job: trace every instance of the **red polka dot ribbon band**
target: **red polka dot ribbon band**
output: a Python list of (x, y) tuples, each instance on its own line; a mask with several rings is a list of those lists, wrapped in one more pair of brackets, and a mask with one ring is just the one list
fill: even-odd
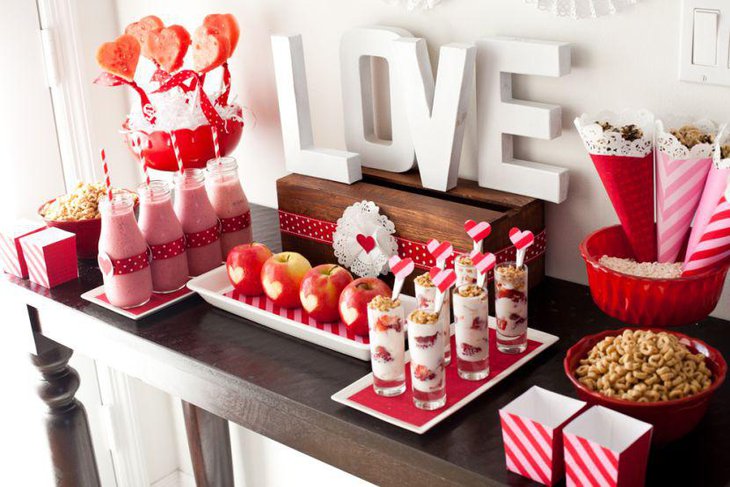
[(142, 253), (128, 258), (120, 259), (111, 259), (113, 271), (114, 275), (123, 275), (128, 274), (142, 270), (150, 265), (150, 254), (148, 250)]
[(162, 260), (171, 258), (183, 254), (186, 248), (184, 235), (177, 240), (163, 244), (150, 246), (153, 260)]
[[(333, 234), (337, 228), (337, 224), (297, 214), (279, 210), (280, 231), (289, 234), (327, 244), (333, 244)], [(398, 246), (398, 254), (401, 259), (411, 258), (416, 266), (424, 270), (428, 270), (437, 263), (428, 251), (426, 242), (418, 242), (395, 236)], [(526, 264), (545, 253), (546, 245), (546, 235), (544, 230), (535, 235), (534, 244), (528, 248), (525, 258)], [(498, 263), (514, 261), (516, 256), (515, 247), (510, 246), (494, 253)], [(453, 267), (453, 260), (460, 255), (468, 255), (468, 252), (455, 251), (451, 257), (446, 261), (446, 267)]]
[(185, 233), (186, 248), (196, 248), (208, 245), (218, 240), (220, 236), (220, 231), (219, 224), (217, 223), (213, 226), (200, 232), (192, 233)]
[(230, 233), (240, 231), (245, 229), (249, 227), (251, 223), (251, 218), (250, 211), (249, 211), (241, 215), (229, 218), (221, 218), (220, 220), (222, 233)]

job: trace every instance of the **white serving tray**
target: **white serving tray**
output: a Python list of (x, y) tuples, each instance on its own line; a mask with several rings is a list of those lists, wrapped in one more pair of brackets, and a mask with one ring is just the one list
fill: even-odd
[[(538, 346), (530, 351), (519, 356), (515, 356), (515, 361), (508, 366), (481, 382), (468, 383), (474, 386), (467, 394), (454, 402), (449, 401), (445, 407), (436, 411), (424, 412), (412, 406), (414, 415), (418, 415), (418, 421), (410, 422), (404, 417), (402, 406), (399, 414), (388, 414), (386, 408), (382, 408), (373, 403), (369, 407), (365, 402), (353, 400), (352, 397), (367, 388), (371, 388), (373, 381), (372, 373), (366, 375), (331, 396), (332, 400), (365, 413), (386, 422), (418, 434), (423, 434), (456, 412), (527, 363), (544, 350), (558, 341), (558, 337), (538, 330), (528, 328), (528, 340), (538, 342)], [(489, 317), (489, 328), (496, 329), (496, 318)], [(494, 355), (493, 350), (490, 354), (490, 363), (494, 369), (493, 359)], [(406, 362), (410, 362), (410, 354), (406, 351)], [(410, 390), (407, 390), (402, 397), (410, 396)], [(456, 359), (448, 367), (456, 367)], [(423, 414), (430, 416), (424, 420)], [(447, 395), (449, 388), (449, 384), (447, 380)], [(397, 398), (387, 398), (391, 400)]]
[(104, 298), (104, 287), (103, 285), (82, 294), (81, 298), (105, 308), (128, 318), (135, 320), (139, 320), (147, 317), (193, 295), (193, 292), (186, 288), (167, 294), (153, 294), (149, 302), (142, 306), (135, 308), (124, 309), (113, 305)]
[[(225, 295), (233, 290), (226, 272), (225, 265), (222, 266), (192, 279), (188, 284), (188, 288), (198, 293), (205, 301), (214, 306), (236, 315), (281, 332), (364, 361), (370, 361), (370, 348), (368, 343), (361, 338), (349, 338), (344, 332), (344, 325), (336, 325), (318, 324), (312, 320), (306, 323), (275, 314), (269, 304), (265, 310)], [(408, 296), (400, 295), (406, 314), (414, 309), (416, 305), (414, 298)], [(301, 318), (301, 309), (290, 313), (295, 318)], [(262, 298), (252, 298), (258, 303)]]

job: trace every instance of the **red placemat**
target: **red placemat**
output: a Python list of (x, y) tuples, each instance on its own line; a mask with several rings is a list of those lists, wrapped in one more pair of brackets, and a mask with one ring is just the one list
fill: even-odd
[[(124, 311), (133, 315), (138, 316), (153, 310), (181, 297), (192, 293), (193, 292), (186, 287), (181, 288), (183, 289), (167, 294), (157, 294), (153, 293), (148, 303), (142, 306), (134, 308), (124, 309)], [(103, 287), (102, 292), (94, 297), (97, 299), (114, 307), (108, 300), (107, 296), (103, 293)]]
[(346, 326), (343, 322), (323, 323), (317, 321), (310, 317), (306, 311), (301, 308), (290, 309), (282, 308), (276, 305), (265, 295), (252, 297), (253, 296), (243, 296), (235, 290), (225, 293), (225, 296), (274, 314), (278, 316), (292, 320), (307, 326), (313, 327), (323, 331), (337, 335), (362, 344), (369, 344), (369, 338), (356, 335), (347, 330)]
[[(490, 327), (490, 350), (489, 354), (490, 368), (490, 374), (486, 379), (479, 381), (469, 381), (462, 379), (458, 376), (455, 352), (451, 363), (446, 369), (446, 381), (447, 401), (444, 408), (432, 411), (427, 411), (416, 408), (413, 403), (411, 388), (411, 382), (410, 363), (406, 364), (406, 392), (396, 397), (385, 397), (376, 395), (371, 384), (348, 397), (349, 400), (374, 410), (382, 414), (416, 426), (421, 426), (443, 413), (444, 410), (449, 408), (479, 388), (541, 345), (538, 341), (528, 340), (527, 350), (521, 354), (505, 354), (498, 351), (496, 345), (496, 331)], [(455, 339), (452, 335), (452, 351), (456, 351)]]

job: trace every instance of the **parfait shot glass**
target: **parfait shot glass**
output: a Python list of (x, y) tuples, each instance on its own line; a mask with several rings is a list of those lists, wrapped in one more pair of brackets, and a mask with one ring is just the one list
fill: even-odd
[[(415, 296), (417, 303), (417, 308), (426, 311), (433, 312), (437, 290), (430, 277), (429, 273), (425, 273), (416, 277), (414, 282), (415, 286)], [(447, 293), (444, 297), (443, 305), (439, 314), (439, 320), (444, 338), (443, 342), (444, 350), (444, 363), (448, 366), (451, 362), (451, 342), (450, 338), (451, 334), (450, 323), (450, 293)]]
[(468, 255), (459, 255), (454, 261), (454, 270), (457, 278), (455, 285), (456, 289), (464, 285), (477, 283), (477, 270), (472, 261), (471, 257)]
[(500, 352), (513, 354), (525, 352), (527, 346), (528, 308), (528, 270), (526, 266), (517, 267), (514, 262), (505, 262), (496, 266), (494, 271), (495, 293), (495, 314), (497, 325), (497, 347)]
[(457, 369), (458, 375), (465, 380), (477, 381), (485, 379), (489, 374), (489, 342), (488, 311), (489, 307), (487, 290), (475, 284), (467, 284), (459, 287), (454, 293), (453, 299), (455, 322)]
[(405, 373), (405, 363), (404, 310), (399, 299), (394, 300), (386, 296), (377, 296), (369, 302), (367, 310), (368, 316), (371, 362), (373, 373), (373, 387), (376, 394), (387, 397), (393, 397), (401, 394), (406, 390)]
[(413, 402), (416, 407), (425, 410), (434, 410), (442, 407), (446, 404), (445, 367), (443, 352), (443, 333), (438, 313), (422, 310), (415, 310), (409, 314), (407, 322)]

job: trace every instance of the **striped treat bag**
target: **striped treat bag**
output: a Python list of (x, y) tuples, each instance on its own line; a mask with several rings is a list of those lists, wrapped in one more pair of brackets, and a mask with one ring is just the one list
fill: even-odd
[(586, 403), (534, 386), (499, 411), (502, 429), (507, 469), (517, 474), (549, 486), (556, 484), (563, 478), (563, 427), (586, 407)]
[(614, 487), (640, 487), (644, 484), (653, 428), (652, 425), (600, 406), (593, 406), (566, 426), (563, 431), (566, 480), (567, 487), (579, 486)]
[(51, 227), (19, 239), (27, 265), (29, 278), (33, 282), (47, 288), (52, 288), (78, 277), (78, 268), (76, 248), (76, 236), (72, 233), (57, 228)]
[(712, 162), (713, 147), (718, 128), (714, 122), (707, 120), (694, 120), (678, 118), (656, 122), (656, 196), (657, 230), (657, 262), (672, 263), (676, 261), (688, 237), (692, 220), (698, 207)]
[(592, 160), (638, 262), (656, 261), (656, 237), (654, 220), (654, 117), (650, 112), (643, 110), (618, 113), (603, 112), (593, 115), (584, 114), (574, 120), (575, 125)]
[(685, 277), (699, 274), (727, 264), (730, 257), (730, 202), (728, 198), (730, 194), (726, 189), (725, 195), (719, 201), (704, 228), (704, 232), (684, 263), (682, 276)]
[(20, 241), (23, 237), (42, 230), (47, 226), (42, 222), (36, 222), (28, 220), (21, 220), (10, 225), (6, 228), (0, 229), (0, 258), (4, 271), (20, 278), (24, 278), (28, 276), (28, 270), (26, 261), (24, 257)]
[(687, 246), (685, 262), (694, 252), (700, 240), (705, 232), (705, 228), (716, 209), (718, 202), (725, 192), (730, 174), (730, 131), (725, 123), (720, 130), (717, 136), (713, 153), (713, 159), (696, 213)]

